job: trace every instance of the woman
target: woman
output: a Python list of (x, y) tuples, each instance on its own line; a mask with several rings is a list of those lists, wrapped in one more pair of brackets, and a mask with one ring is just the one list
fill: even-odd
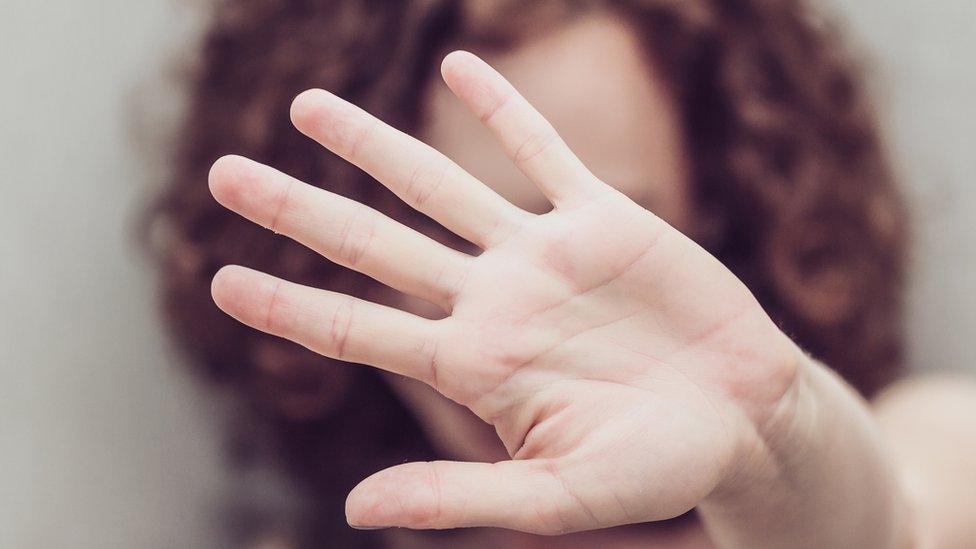
[[(168, 231), (162, 246), (167, 308), (175, 336), (200, 369), (239, 398), (235, 453), (243, 461), (269, 461), (292, 477), (302, 505), (286, 522), (269, 527), (296, 545), (407, 546), (910, 547), (919, 542), (950, 548), (968, 540), (965, 497), (947, 493), (974, 474), (965, 457), (947, 468), (932, 457), (941, 448), (971, 443), (974, 412), (967, 387), (906, 382), (874, 413), (850, 387), (869, 397), (900, 376), (903, 348), (901, 318), (906, 236), (903, 207), (884, 160), (874, 122), (854, 70), (829, 28), (796, 1), (446, 2), (250, 1), (220, 3), (205, 42), (174, 177), (157, 210)], [(953, 438), (934, 432), (950, 401), (960, 428)], [(213, 308), (212, 300), (244, 325), (300, 343), (311, 351), (236, 323)], [(425, 530), (496, 526), (437, 535)]]

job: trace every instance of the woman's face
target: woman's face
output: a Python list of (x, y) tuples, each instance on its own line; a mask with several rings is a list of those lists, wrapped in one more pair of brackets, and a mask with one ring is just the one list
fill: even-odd
[[(500, 70), (553, 125), (584, 162), (597, 176), (676, 225), (683, 225), (687, 211), (686, 182), (680, 123), (672, 98), (645, 56), (637, 36), (622, 21), (607, 14), (597, 13), (574, 21), (502, 55), (484, 57)], [(551, 207), (540, 192), (517, 170), (482, 124), (464, 108), (437, 76), (428, 84), (425, 125), (421, 137), (517, 205), (539, 214)]]
[[(581, 159), (599, 177), (680, 229), (687, 230), (690, 219), (687, 173), (680, 122), (673, 99), (644, 53), (637, 36), (624, 22), (608, 14), (596, 13), (582, 17), (500, 55), (483, 56), (502, 72), (552, 124)], [(428, 83), (421, 139), (442, 152), (518, 206), (538, 214), (551, 207), (540, 191), (514, 166), (486, 128), (451, 93), (438, 75)], [(419, 383), (391, 377), (395, 388), (420, 419), (432, 441), (448, 457), (482, 461), (508, 457), (492, 431), (467, 411)], [(394, 300), (397, 306), (425, 316), (435, 317), (444, 314), (422, 301), (400, 296)]]

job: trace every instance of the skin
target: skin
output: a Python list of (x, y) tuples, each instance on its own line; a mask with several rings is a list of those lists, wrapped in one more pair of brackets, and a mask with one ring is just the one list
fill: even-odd
[[(412, 206), (472, 243), (471, 253), (457, 252), (356, 203), (241, 157), (224, 157), (213, 164), (210, 189), (221, 204), (399, 292), (391, 307), (290, 283), (239, 266), (225, 267), (213, 280), (213, 297), (222, 310), (256, 329), (287, 338), (329, 357), (382, 368), (446, 453), (462, 460), (398, 465), (365, 479), (347, 499), (347, 518), (354, 527), (430, 529), (489, 526), (548, 536), (670, 519), (698, 507), (703, 528), (685, 532), (614, 530), (577, 537), (580, 544), (654, 542), (661, 547), (910, 547), (931, 522), (914, 516), (898, 474), (926, 466), (897, 469), (903, 462), (881, 440), (910, 440), (929, 431), (904, 432), (897, 421), (876, 421), (867, 404), (827, 369), (807, 357), (775, 326), (741, 281), (681, 231), (693, 232), (676, 112), (625, 28), (609, 18), (583, 20), (493, 61), (555, 122), (551, 124), (493, 68), (468, 52), (451, 53), (441, 66), (446, 88), (430, 85), (426, 146), (324, 90), (310, 90), (296, 98), (291, 115), (297, 129), (366, 171)], [(887, 401), (884, 418), (897, 417), (915, 397), (911, 388)], [(496, 444), (479, 425), (494, 427)]]
[[(554, 126), (581, 160), (601, 179), (687, 234), (694, 231), (687, 173), (681, 144), (684, 138), (671, 93), (652, 77), (654, 68), (647, 63), (635, 35), (618, 18), (598, 13), (489, 59)], [(541, 214), (553, 207), (545, 197), (508, 158), (487, 129), (459, 102), (438, 75), (428, 83), (423, 130), (419, 138), (458, 163), (509, 201), (527, 211)], [(508, 457), (493, 430), (468, 410), (419, 382), (399, 376), (389, 376), (389, 382), (422, 419), (428, 435), (443, 454), (460, 460), (497, 461)], [(430, 318), (442, 318), (444, 311), (424, 301), (392, 291), (378, 298), (393, 306)], [(608, 111), (603, 105), (617, 106)]]

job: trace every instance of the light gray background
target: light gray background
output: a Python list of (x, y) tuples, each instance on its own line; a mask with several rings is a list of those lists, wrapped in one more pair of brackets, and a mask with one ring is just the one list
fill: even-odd
[[(158, 115), (143, 124), (162, 129), (176, 106), (159, 75), (170, 58), (193, 38), (198, 21), (188, 3), (169, 0), (47, 0), (0, 0), (0, 409), (0, 547), (200, 547), (214, 544), (213, 511), (229, 480), (221, 473), (213, 404), (178, 373), (154, 313), (150, 269), (131, 238), (135, 213), (159, 167), (132, 138), (133, 96), (148, 97)], [(918, 227), (912, 306), (913, 360), (919, 370), (976, 370), (969, 346), (976, 331), (976, 247), (971, 234), (976, 209), (976, 139), (976, 1), (836, 0), (851, 25), (854, 40), (869, 61), (897, 164), (915, 203)]]

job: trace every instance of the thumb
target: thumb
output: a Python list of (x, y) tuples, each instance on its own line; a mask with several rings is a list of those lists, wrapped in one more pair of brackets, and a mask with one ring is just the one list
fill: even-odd
[(477, 463), (441, 461), (408, 463), (387, 469), (368, 477), (353, 489), (346, 501), (347, 520), (352, 527), (366, 529), (390, 527), (403, 527), (415, 529), (441, 529), (482, 526), (507, 528), (531, 533), (552, 535), (599, 527), (593, 515), (585, 510), (565, 485), (552, 460), (517, 460), (494, 463)]

